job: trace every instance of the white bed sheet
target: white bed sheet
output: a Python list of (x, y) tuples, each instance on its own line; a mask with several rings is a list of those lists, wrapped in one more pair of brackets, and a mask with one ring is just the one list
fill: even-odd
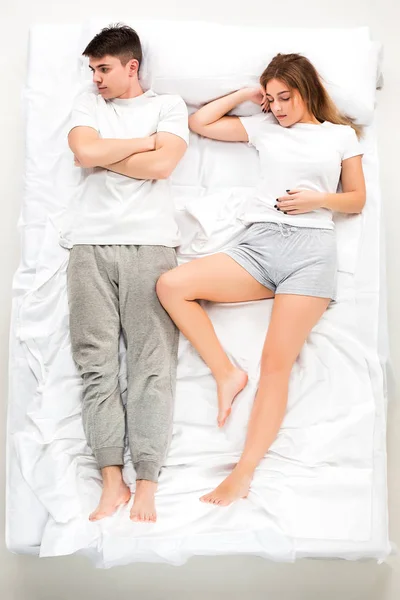
[[(216, 386), (206, 366), (182, 336), (181, 340), (173, 441), (159, 485), (157, 525), (131, 524), (125, 507), (112, 518), (93, 524), (86, 518), (99, 499), (100, 485), (98, 471), (84, 438), (80, 415), (80, 383), (70, 353), (65, 275), (69, 253), (58, 245), (58, 225), (78, 179), (65, 140), (69, 107), (83, 80), (79, 61), (81, 26), (36, 26), (31, 29), (28, 80), (25, 95), (27, 124), (25, 193), (20, 222), (23, 255), (15, 277), (10, 352), (10, 396), (8, 430), (7, 545), (11, 551), (53, 556), (77, 552), (89, 555), (98, 566), (107, 567), (138, 561), (164, 561), (178, 565), (194, 554), (255, 554), (275, 560), (292, 561), (301, 556), (384, 559), (390, 551), (387, 525), (384, 357), (377, 354), (386, 336), (381, 307), (380, 196), (374, 125), (367, 129), (364, 164), (368, 191), (367, 207), (361, 217), (343, 217), (337, 222), (339, 261), (339, 295), (337, 304), (328, 310), (309, 338), (292, 372), (288, 410), (281, 432), (256, 473), (249, 497), (221, 510), (198, 502), (199, 495), (213, 488), (227, 474), (239, 456), (257, 380), (262, 343), (268, 324), (271, 301), (234, 305), (208, 305), (209, 314), (227, 351), (249, 374), (249, 385), (236, 401), (228, 427), (223, 432), (216, 429)], [(235, 213), (254, 185), (259, 170), (255, 152), (246, 145), (221, 144), (192, 136), (191, 147), (173, 177), (178, 219), (184, 235), (179, 258), (183, 261), (220, 249), (241, 232)], [(125, 478), (134, 487), (134, 473), (128, 454)], [(48, 50), (57, 39), (57, 58)], [(122, 365), (120, 381), (123, 390), (126, 376)]]

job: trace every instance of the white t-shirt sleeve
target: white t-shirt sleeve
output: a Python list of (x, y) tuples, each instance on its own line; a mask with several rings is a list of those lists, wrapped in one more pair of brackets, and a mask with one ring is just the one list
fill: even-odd
[(354, 156), (363, 155), (363, 151), (357, 137), (356, 133), (352, 127), (348, 126), (344, 126), (343, 131), (344, 129), (342, 152), (342, 161), (346, 159), (354, 157)]
[(71, 114), (69, 126), (69, 132), (75, 127), (80, 126), (90, 127), (99, 132), (99, 128), (97, 120), (95, 95), (92, 93), (86, 92), (78, 96), (74, 104)]
[(269, 114), (261, 112), (255, 115), (239, 117), (240, 120), (248, 135), (249, 142), (252, 146), (257, 147), (257, 141), (261, 135), (265, 135), (264, 126), (266, 122), (270, 122), (271, 118)]
[(182, 138), (188, 145), (189, 141), (188, 112), (186, 105), (182, 98), (175, 96), (170, 96), (167, 101), (163, 103), (160, 113), (160, 119), (157, 128), (157, 132), (163, 132), (170, 133)]

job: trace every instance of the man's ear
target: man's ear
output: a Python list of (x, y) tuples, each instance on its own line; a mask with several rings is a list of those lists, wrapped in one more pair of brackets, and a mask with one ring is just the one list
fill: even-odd
[(132, 77), (136, 75), (138, 75), (139, 65), (139, 63), (137, 59), (133, 59), (129, 61), (129, 76)]

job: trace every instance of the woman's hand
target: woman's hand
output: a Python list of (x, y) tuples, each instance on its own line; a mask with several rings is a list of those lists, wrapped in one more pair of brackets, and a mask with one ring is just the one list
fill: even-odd
[(285, 214), (294, 215), (307, 213), (323, 207), (324, 203), (325, 195), (324, 193), (308, 190), (303, 190), (296, 189), (292, 190), (286, 190), (288, 195), (277, 198), (275, 208)]
[(244, 99), (251, 101), (258, 105), (262, 108), (263, 112), (269, 112), (269, 104), (264, 91), (261, 87), (256, 87), (254, 88), (245, 88), (242, 90), (244, 95)]

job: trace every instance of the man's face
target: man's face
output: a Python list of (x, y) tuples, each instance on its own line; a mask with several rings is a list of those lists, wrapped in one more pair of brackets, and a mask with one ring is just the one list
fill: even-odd
[(121, 62), (120, 58), (108, 55), (99, 59), (90, 57), (89, 66), (93, 75), (93, 82), (97, 87), (99, 92), (104, 99), (122, 98), (128, 92), (132, 77), (137, 77), (138, 61), (135, 59), (129, 60), (124, 66)]

